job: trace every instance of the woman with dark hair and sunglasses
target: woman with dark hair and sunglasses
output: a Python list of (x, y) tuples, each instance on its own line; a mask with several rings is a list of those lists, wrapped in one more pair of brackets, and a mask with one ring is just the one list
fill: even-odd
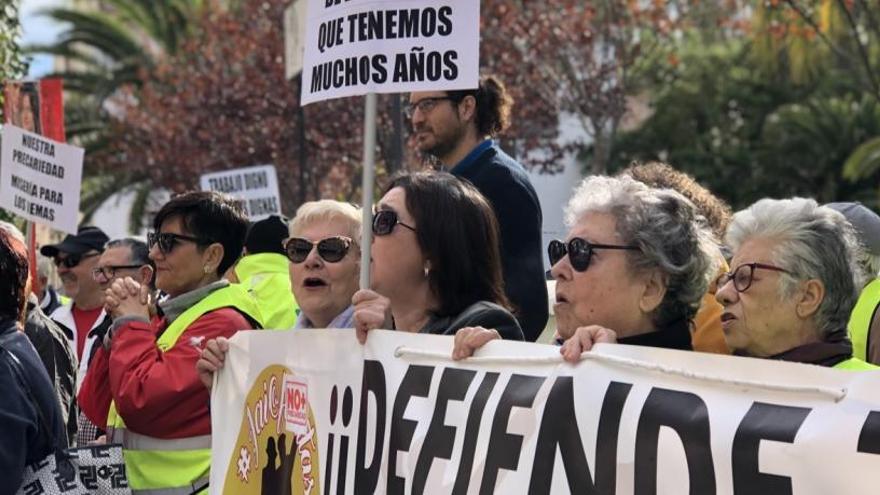
[[(610, 342), (675, 349), (691, 349), (691, 325), (702, 298), (717, 268), (717, 249), (709, 230), (691, 202), (675, 191), (651, 188), (629, 177), (592, 176), (585, 179), (575, 191), (566, 208), (566, 221), (569, 231), (566, 241), (552, 241), (548, 247), (552, 275), (556, 281), (556, 304), (557, 332), (564, 343), (560, 351), (567, 360), (574, 362), (596, 342)], [(471, 355), (475, 349), (497, 336), (487, 329), (470, 329), (457, 337), (453, 356), (459, 359)]]
[(391, 181), (377, 207), (372, 226), (373, 238), (370, 289), (362, 289), (354, 295), (355, 323), (359, 340), (364, 343), (368, 331), (377, 328), (390, 328), (411, 332), (451, 335), (463, 327), (481, 326), (496, 328), (501, 338), (524, 340), (522, 330), (509, 309), (510, 305), (504, 293), (498, 239), (498, 224), (490, 205), (474, 186), (447, 173), (420, 172), (398, 176)]
[(123, 443), (130, 486), (137, 490), (178, 490), (192, 494), (206, 484), (210, 466), (210, 426), (209, 396), (196, 371), (196, 363), (207, 340), (218, 337), (229, 337), (240, 330), (261, 328), (261, 316), (257, 305), (245, 289), (222, 278), (242, 253), (248, 222), (237, 204), (228, 197), (212, 192), (190, 192), (174, 197), (160, 209), (153, 222), (154, 232), (148, 233), (149, 255), (156, 265), (155, 286), (169, 296), (154, 309), (149, 300), (149, 287), (142, 286), (129, 277), (115, 281), (106, 292), (105, 308), (115, 318), (103, 348), (98, 351), (79, 395), (80, 404), (90, 420), (99, 425), (107, 424), (109, 441)]

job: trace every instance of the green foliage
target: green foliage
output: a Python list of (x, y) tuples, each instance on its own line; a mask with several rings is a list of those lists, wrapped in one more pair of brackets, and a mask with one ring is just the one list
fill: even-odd
[(843, 166), (852, 151), (873, 136), (880, 135), (880, 110), (875, 99), (840, 81), (847, 78), (837, 71), (825, 71), (822, 77), (809, 86), (794, 83), (786, 75), (769, 76), (754, 60), (747, 44), (705, 46), (693, 46), (676, 70), (657, 71), (656, 92), (650, 95), (653, 113), (639, 128), (623, 135), (614, 146), (614, 168), (621, 168), (633, 160), (661, 159), (691, 174), (738, 209), (764, 197), (811, 196), (822, 202), (844, 199), (861, 201), (877, 206), (875, 187), (880, 176), (875, 170), (852, 182), (843, 179)]
[[(0, 8), (0, 83), (10, 80), (20, 79), (27, 71), (27, 64), (21, 52), (18, 42), (21, 35), (21, 30), (19, 22), (19, 2), (15, 0), (6, 0)], [(3, 114), (3, 94), (0, 90), (0, 122), (4, 122), (5, 118)]]
[(856, 181), (876, 174), (880, 169), (880, 137), (875, 137), (859, 146), (847, 160), (844, 166), (844, 177), (850, 180)]

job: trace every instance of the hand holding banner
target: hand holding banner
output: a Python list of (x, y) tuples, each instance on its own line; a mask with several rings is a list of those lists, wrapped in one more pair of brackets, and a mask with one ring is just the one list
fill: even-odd
[(857, 493), (880, 479), (880, 374), (847, 372), (806, 365), (619, 345), (600, 345), (576, 366), (562, 363), (556, 347), (493, 340), (476, 358), (460, 362), (448, 361), (452, 338), (375, 330), (361, 347), (350, 330), (299, 330), (295, 332), (241, 332), (234, 338), (212, 400), (213, 450), (212, 493), (258, 493), (281, 476), (281, 493), (324, 493), (446, 493), (795, 493), (802, 494)]

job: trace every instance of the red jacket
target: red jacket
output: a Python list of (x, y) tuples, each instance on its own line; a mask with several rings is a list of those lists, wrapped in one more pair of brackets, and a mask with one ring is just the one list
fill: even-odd
[(183, 333), (172, 348), (162, 353), (155, 343), (168, 325), (164, 318), (154, 318), (151, 322), (131, 321), (124, 324), (114, 332), (110, 353), (102, 347), (96, 353), (78, 395), (79, 407), (93, 423), (105, 429), (111, 399), (115, 400), (117, 410), (124, 419), (127, 428), (138, 433), (158, 438), (172, 439), (210, 434), (209, 393), (199, 379), (196, 369), (196, 363), (207, 341), (220, 336), (229, 338), (239, 330), (253, 329), (253, 325), (239, 312), (232, 308), (222, 308), (205, 314), (190, 325)]

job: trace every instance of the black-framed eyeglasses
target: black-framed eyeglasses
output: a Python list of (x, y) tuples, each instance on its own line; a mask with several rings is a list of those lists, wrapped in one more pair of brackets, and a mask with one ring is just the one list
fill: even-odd
[(404, 115), (411, 120), (417, 110), (421, 112), (424, 115), (431, 112), (436, 106), (438, 102), (447, 100), (452, 101), (456, 101), (451, 96), (440, 96), (436, 97), (426, 97), (414, 102), (408, 103), (404, 108)]
[(762, 269), (776, 271), (786, 273), (791, 273), (784, 268), (762, 263), (755, 262), (740, 265), (735, 269), (719, 276), (716, 280), (716, 289), (719, 289), (728, 283), (732, 279), (734, 287), (737, 292), (744, 292), (752, 285), (754, 273), (756, 269)]
[(110, 265), (94, 268), (92, 271), (92, 278), (97, 282), (102, 283), (113, 279), (116, 275), (116, 270), (129, 269), (138, 269), (145, 265), (131, 264), (128, 265)]
[(56, 256), (53, 261), (57, 268), (63, 266), (69, 269), (72, 269), (80, 264), (82, 260), (100, 255), (102, 253), (96, 252), (92, 253), (80, 254), (69, 254), (63, 258)]
[(393, 210), (384, 209), (376, 211), (374, 214), (372, 225), (372, 231), (375, 236), (383, 236), (391, 234), (396, 225), (400, 225), (416, 233), (416, 228), (400, 221), (397, 213)]
[(200, 245), (207, 245), (212, 243), (213, 241), (201, 238), (173, 233), (159, 233), (151, 232), (147, 234), (147, 242), (150, 249), (155, 245), (158, 245), (160, 252), (167, 255), (176, 247), (176, 245), (183, 241), (191, 242)]
[(340, 236), (326, 238), (314, 243), (304, 238), (292, 238), (286, 239), (283, 243), (286, 255), (290, 261), (296, 264), (304, 262), (316, 245), (318, 254), (325, 262), (334, 263), (341, 261), (347, 254), (354, 242), (351, 238)]
[(548, 255), (552, 267), (568, 254), (571, 265), (575, 271), (582, 272), (588, 269), (594, 250), (599, 249), (626, 250), (639, 250), (639, 247), (630, 245), (621, 245), (599, 244), (592, 243), (582, 238), (574, 237), (567, 244), (559, 240), (554, 240), (549, 243), (548, 248)]

